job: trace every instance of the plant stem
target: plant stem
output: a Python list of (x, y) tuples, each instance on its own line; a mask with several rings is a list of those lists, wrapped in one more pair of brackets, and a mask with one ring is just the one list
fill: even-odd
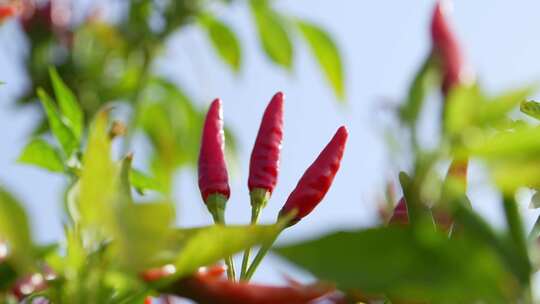
[[(241, 281), (245, 280), (246, 273), (248, 269), (248, 265), (252, 247), (248, 247), (244, 252), (242, 263), (240, 278)], [(252, 207), (251, 224), (253, 225), (257, 224), (261, 209), (263, 208), (255, 206), (254, 206)]]
[[(214, 220), (214, 223), (220, 225), (225, 225), (225, 220), (224, 215), (225, 205), (226, 199), (220, 195), (212, 195), (208, 197), (207, 206)], [(235, 281), (236, 274), (235, 273), (234, 264), (231, 256), (229, 256), (224, 259), (224, 261), (227, 267), (227, 276), (230, 281)]]
[(266, 255), (278, 237), (280, 233), (277, 233), (275, 237), (260, 248), (256, 256), (251, 264), (248, 269), (244, 277), (244, 279), (247, 283), (249, 281), (258, 267), (262, 260)]

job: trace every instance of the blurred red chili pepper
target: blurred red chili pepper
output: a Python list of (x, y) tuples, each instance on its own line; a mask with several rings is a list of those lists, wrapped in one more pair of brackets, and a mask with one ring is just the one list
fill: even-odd
[(214, 194), (218, 194), (222, 195), (228, 199), (230, 195), (230, 190), (228, 182), (228, 175), (224, 153), (224, 136), (221, 103), (221, 99), (215, 99), (210, 106), (204, 124), (202, 135), (201, 145), (198, 164), (199, 186), (203, 199), (206, 203), (209, 195)]
[(282, 217), (296, 210), (295, 218), (290, 223), (291, 226), (310, 213), (324, 197), (329, 189), (336, 174), (339, 169), (341, 160), (343, 155), (348, 135), (347, 129), (343, 126), (337, 130), (334, 136), (317, 158), (305, 172), (299, 181), (296, 187), (289, 196), (285, 204), (278, 215)]
[(446, 96), (451, 88), (459, 84), (466, 82), (467, 74), (465, 62), (459, 43), (446, 18), (448, 2), (442, 0), (437, 2), (433, 14), (431, 26), (431, 34), (434, 54), (438, 57), (441, 62), (442, 68), (442, 91)]
[(388, 223), (391, 224), (398, 224), (405, 225), (409, 223), (409, 221), (407, 205), (406, 201), (404, 197), (402, 197), (394, 209), (393, 213)]
[(279, 168), (280, 152), (282, 144), (283, 132), (283, 105), (284, 95), (281, 91), (273, 96), (264, 113), (255, 143), (252, 152), (250, 162), (250, 170), (248, 182), (249, 191), (253, 191), (255, 188), (266, 189), (271, 195), (277, 182)]
[(0, 22), (2, 22), (10, 17), (14, 16), (15, 15), (17, 11), (15, 6), (13, 5), (0, 5)]
[(180, 280), (168, 288), (166, 292), (191, 299), (202, 304), (235, 304), (239, 303), (246, 304), (306, 304), (325, 296), (331, 293), (335, 290), (334, 286), (326, 284), (320, 283), (309, 285), (303, 285), (296, 283), (282, 287), (243, 283), (237, 283), (226, 280), (222, 277), (223, 270), (222, 266), (218, 266), (216, 271), (216, 267), (204, 268), (196, 274), (188, 278)]

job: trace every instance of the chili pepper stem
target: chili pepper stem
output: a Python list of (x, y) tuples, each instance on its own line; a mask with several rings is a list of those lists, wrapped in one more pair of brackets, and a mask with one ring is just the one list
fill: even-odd
[[(221, 225), (225, 225), (225, 218), (224, 216), (225, 206), (227, 199), (225, 196), (218, 194), (208, 196), (206, 201), (206, 205), (212, 216), (215, 224)], [(234, 281), (236, 276), (233, 261), (231, 256), (227, 256), (224, 260), (227, 267), (227, 276), (229, 280)]]
[[(252, 213), (251, 218), (251, 225), (256, 225), (261, 211), (266, 205), (268, 201), (270, 196), (270, 192), (268, 190), (260, 188), (255, 188), (250, 194), (251, 200), (251, 204), (252, 208), (251, 209)], [(242, 263), (240, 278), (241, 281), (245, 280), (245, 276), (247, 271), (252, 247), (248, 247), (244, 252)]]
[(275, 237), (271, 240), (263, 245), (259, 250), (256, 256), (251, 264), (247, 270), (243, 280), (247, 282), (251, 279), (254, 273), (260, 264), (262, 260), (266, 255), (270, 249), (277, 239), (279, 235), (283, 230), (281, 230), (279, 234), (278, 232)]

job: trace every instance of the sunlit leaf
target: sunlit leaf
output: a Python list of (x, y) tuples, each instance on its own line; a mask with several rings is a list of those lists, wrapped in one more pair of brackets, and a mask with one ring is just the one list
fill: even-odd
[(68, 159), (72, 154), (78, 147), (78, 142), (76, 138), (72, 132), (64, 123), (60, 115), (57, 110), (53, 100), (52, 100), (44, 90), (38, 88), (37, 92), (43, 106), (48, 119), (49, 125), (52, 132), (60, 144), (64, 153)]
[(524, 113), (531, 117), (538, 119), (540, 119), (540, 103), (539, 103), (535, 101), (523, 101), (520, 106), (520, 110)]
[(57, 72), (55, 68), (50, 68), (49, 72), (56, 98), (63, 116), (64, 115), (66, 124), (70, 129), (78, 140), (81, 138), (84, 125), (84, 121), (83, 114), (82, 110), (74, 94), (66, 85), (60, 77)]
[(62, 159), (57, 150), (49, 144), (49, 143), (42, 139), (37, 138), (30, 141), (26, 146), (19, 157), (18, 161), (22, 163), (33, 165), (40, 167), (53, 172), (64, 172), (64, 167)]
[(211, 42), (214, 48), (218, 53), (220, 57), (236, 71), (240, 70), (241, 62), (241, 51), (240, 44), (233, 30), (230, 29), (229, 26), (219, 20), (208, 14), (200, 16), (200, 23), (206, 31)]
[(274, 239), (283, 227), (282, 223), (274, 225), (224, 226), (218, 225), (200, 228), (182, 229), (177, 232), (174, 240), (169, 243), (178, 248), (179, 253), (174, 262), (177, 269), (176, 276), (181, 277), (192, 273), (200, 267), (210, 265), (218, 261), (223, 258), (253, 246), (263, 244)]
[(7, 242), (9, 250), (9, 259), (13, 261), (17, 270), (21, 273), (27, 273), (33, 269), (34, 250), (28, 218), (22, 205), (13, 196), (0, 187), (0, 239)]
[(298, 20), (296, 23), (301, 33), (310, 47), (311, 50), (332, 87), (336, 95), (339, 99), (344, 100), (345, 96), (345, 84), (343, 66), (339, 50), (332, 38), (325, 30), (315, 25), (305, 21)]
[(536, 155), (540, 152), (540, 127), (527, 127), (509, 131), (502, 131), (490, 136), (477, 136), (471, 135), (467, 148), (470, 155), (479, 156), (486, 159), (506, 158), (511, 157), (532, 157)]
[(320, 279), (334, 281), (344, 290), (355, 290), (368, 294), (377, 295), (384, 294), (392, 299), (441, 303), (472, 303), (481, 300), (491, 303), (507, 303), (509, 298), (513, 293), (510, 276), (504, 269), (500, 260), (484, 245), (474, 240), (463, 237), (449, 239), (446, 234), (436, 232), (430, 229), (415, 232), (412, 228), (388, 227), (354, 231), (333, 233), (313, 240), (276, 248), (277, 253), (314, 274)]
[(254, 17), (261, 45), (264, 51), (273, 62), (287, 68), (291, 68), (293, 60), (293, 46), (289, 34), (281, 17), (269, 5), (268, 0), (250, 0), (251, 10)]
[(172, 226), (175, 216), (173, 205), (167, 201), (160, 203), (140, 203), (125, 205), (121, 206), (116, 214), (116, 222), (118, 229), (113, 235), (115, 236), (115, 248), (118, 249), (116, 256), (121, 258), (118, 262), (131, 271), (141, 271), (150, 267), (162, 266), (160, 264), (166, 256), (159, 256), (159, 252), (166, 248), (172, 232)]
[(81, 218), (84, 224), (103, 229), (102, 223), (109, 223), (113, 222), (111, 208), (112, 201), (116, 195), (117, 179), (116, 175), (118, 170), (116, 165), (112, 162), (110, 154), (110, 140), (108, 134), (108, 117), (107, 112), (103, 111), (98, 113), (96, 118), (91, 127), (87, 147), (83, 157), (83, 169), (81, 173), (79, 205)]
[(495, 126), (503, 120), (511, 110), (515, 108), (528, 96), (534, 92), (534, 87), (530, 86), (507, 92), (494, 97), (488, 97), (482, 92), (478, 86), (461, 86), (452, 90), (446, 103), (445, 118), (445, 129), (450, 135), (454, 135), (463, 132), (472, 127), (483, 128), (491, 126)]

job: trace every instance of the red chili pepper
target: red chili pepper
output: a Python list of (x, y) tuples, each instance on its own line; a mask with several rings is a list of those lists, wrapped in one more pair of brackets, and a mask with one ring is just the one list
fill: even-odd
[(440, 59), (442, 67), (442, 91), (446, 96), (451, 88), (466, 81), (467, 76), (465, 62), (459, 43), (446, 18), (446, 8), (445, 1), (442, 0), (437, 2), (434, 11), (431, 26), (431, 30), (433, 49), (434, 54)]
[(238, 303), (247, 304), (273, 304), (277, 303), (298, 304), (306, 304), (330, 294), (335, 290), (334, 286), (322, 283), (318, 283), (311, 285), (303, 285), (293, 282), (288, 286), (281, 287), (242, 283), (237, 283), (226, 280), (221, 275), (224, 271), (219, 271), (220, 267), (218, 265), (218, 270), (214, 270), (215, 266), (208, 269), (204, 268), (196, 274), (173, 284), (166, 292), (191, 299), (199, 303), (226, 304), (234, 304)]
[(402, 197), (394, 209), (393, 213), (388, 223), (391, 224), (396, 224), (405, 225), (409, 223), (409, 221), (407, 205), (406, 201), (404, 197)]
[(296, 187), (289, 196), (279, 215), (281, 217), (286, 215), (293, 211), (296, 211), (295, 217), (290, 224), (294, 224), (311, 212), (323, 198), (329, 189), (336, 174), (339, 169), (341, 160), (343, 155), (348, 135), (347, 129), (343, 126), (337, 130), (334, 136), (317, 158), (305, 172), (299, 181)]
[(283, 132), (283, 105), (284, 95), (281, 91), (273, 96), (264, 113), (255, 143), (252, 152), (250, 162), (250, 170), (248, 182), (249, 191), (253, 191), (255, 188), (266, 189), (271, 195), (277, 182), (279, 168), (280, 152), (282, 144)]
[(16, 8), (12, 5), (0, 5), (0, 22), (1, 22), (10, 17), (11, 17), (16, 14)]
[(206, 202), (209, 195), (214, 194), (218, 194), (222, 195), (228, 199), (230, 195), (230, 190), (228, 182), (228, 175), (224, 153), (224, 136), (221, 103), (221, 99), (215, 99), (210, 106), (204, 123), (198, 164), (199, 186), (203, 200)]

